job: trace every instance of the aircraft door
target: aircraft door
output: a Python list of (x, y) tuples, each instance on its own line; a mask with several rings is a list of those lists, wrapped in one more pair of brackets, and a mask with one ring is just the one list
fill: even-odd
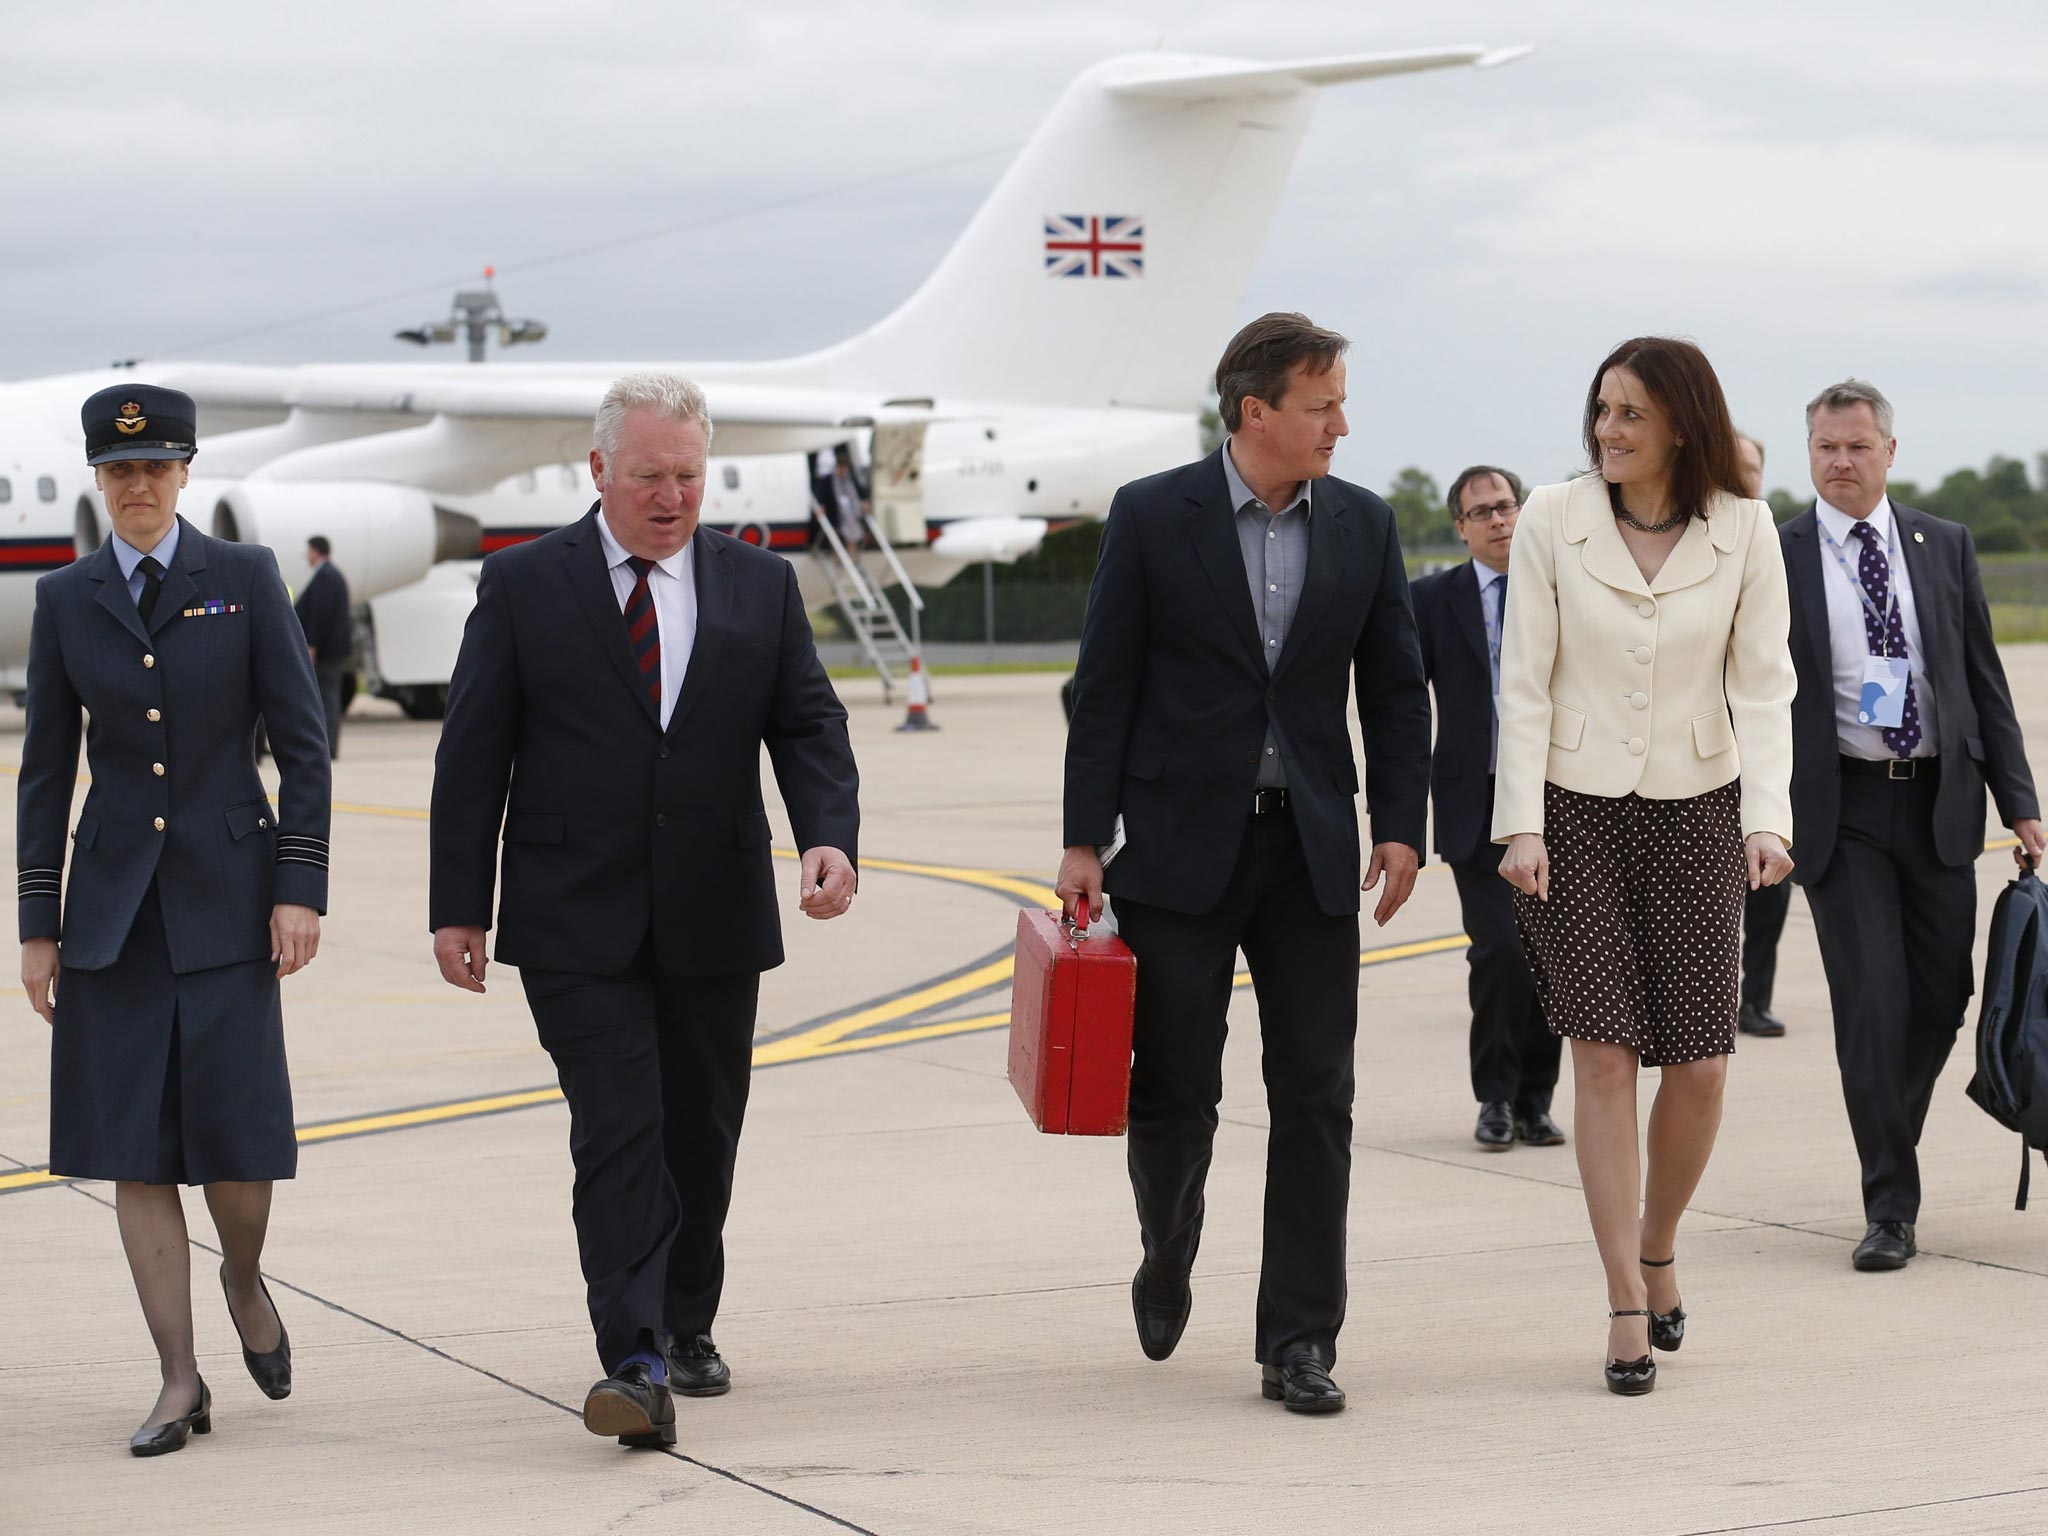
[(872, 431), (870, 491), (872, 514), (883, 535), (892, 546), (924, 548), (928, 541), (924, 509), (923, 472), (926, 425), (922, 423), (878, 426)]

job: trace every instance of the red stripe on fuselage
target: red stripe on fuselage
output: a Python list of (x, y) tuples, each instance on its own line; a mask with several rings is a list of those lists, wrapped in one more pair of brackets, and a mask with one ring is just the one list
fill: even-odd
[(55, 569), (72, 563), (77, 556), (73, 541), (25, 539), (21, 540), (0, 540), (0, 569)]

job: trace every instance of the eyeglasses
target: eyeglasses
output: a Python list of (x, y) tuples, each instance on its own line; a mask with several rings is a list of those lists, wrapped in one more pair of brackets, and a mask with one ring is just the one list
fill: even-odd
[(1468, 520), (1490, 521), (1497, 517), (1505, 519), (1514, 516), (1520, 510), (1520, 504), (1512, 499), (1491, 504), (1470, 508), (1463, 512), (1457, 520), (1461, 522)]

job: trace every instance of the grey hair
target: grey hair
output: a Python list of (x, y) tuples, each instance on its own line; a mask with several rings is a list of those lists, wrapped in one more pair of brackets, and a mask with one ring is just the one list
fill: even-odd
[(594, 428), (594, 448), (608, 466), (619, 449), (626, 417), (636, 410), (652, 410), (664, 419), (697, 423), (703, 427), (708, 448), (714, 430), (702, 388), (677, 374), (644, 372), (625, 375), (610, 385), (596, 413)]
[(1880, 437), (1890, 441), (1894, 435), (1894, 412), (1892, 404), (1877, 387), (1865, 381), (1849, 378), (1823, 389), (1806, 407), (1806, 423), (1811, 436), (1814, 418), (1820, 409), (1846, 410), (1863, 403), (1871, 408)]

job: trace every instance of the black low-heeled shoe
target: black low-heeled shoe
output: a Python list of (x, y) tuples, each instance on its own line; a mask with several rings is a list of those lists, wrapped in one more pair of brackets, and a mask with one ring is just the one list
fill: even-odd
[(210, 1392), (202, 1379), (199, 1384), (199, 1396), (195, 1407), (184, 1415), (161, 1424), (140, 1429), (131, 1437), (129, 1449), (134, 1457), (150, 1457), (183, 1450), (192, 1435), (210, 1434)]
[[(260, 1354), (252, 1351), (242, 1341), (242, 1356), (249, 1374), (266, 1396), (273, 1400), (282, 1400), (290, 1395), (292, 1387), (291, 1352), (288, 1332), (260, 1274), (259, 1285), (278, 1322), (279, 1342), (274, 1349)], [(231, 1321), (236, 1328), (238, 1339), (243, 1339), (239, 1323), (235, 1318), (224, 1269), (220, 1278)]]
[[(1683, 1343), (1687, 1315), (1681, 1303), (1668, 1313), (1650, 1312), (1649, 1334), (1653, 1349), (1669, 1353), (1677, 1351)], [(1669, 1268), (1675, 1261), (1675, 1255), (1660, 1261), (1639, 1260), (1643, 1268)]]
[[(1638, 1359), (1626, 1361), (1609, 1358), (1604, 1364), (1604, 1376), (1608, 1389), (1618, 1395), (1642, 1395), (1654, 1390), (1657, 1368), (1652, 1354), (1647, 1353)], [(1627, 1309), (1609, 1312), (1609, 1318), (1632, 1316), (1655, 1317), (1648, 1309)]]

